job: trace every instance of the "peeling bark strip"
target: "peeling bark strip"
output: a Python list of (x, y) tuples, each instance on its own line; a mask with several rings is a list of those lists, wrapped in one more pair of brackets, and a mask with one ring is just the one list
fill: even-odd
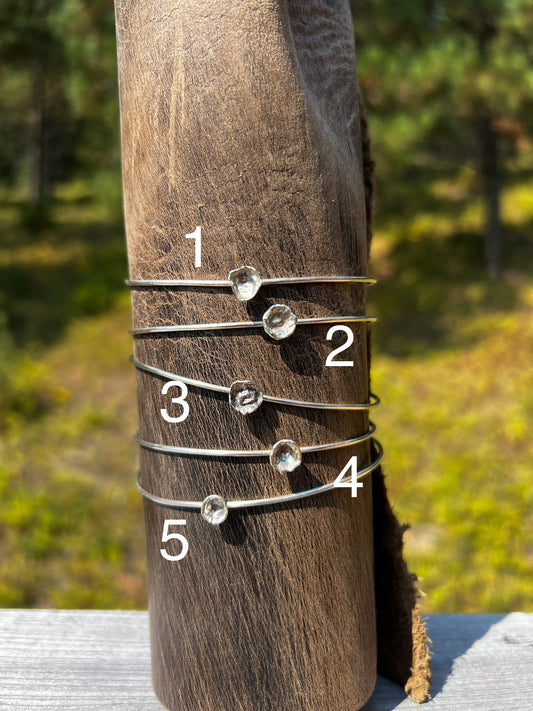
[[(125, 215), (131, 279), (226, 279), (230, 270), (249, 263), (264, 277), (365, 274), (367, 250), (364, 180), (352, 26), (348, 2), (266, 0), (201, 2), (190, 0), (116, 0)], [(375, 683), (376, 654), (371, 477), (355, 500), (345, 488), (290, 505), (233, 513), (221, 527), (211, 527), (196, 513), (166, 509), (145, 501), (153, 682), (160, 700), (172, 711), (236, 710), (333, 711), (361, 708)], [(255, 330), (140, 337), (134, 342), (137, 361), (215, 384), (247, 379), (287, 398), (336, 402), (366, 402), (369, 397), (366, 326), (354, 326), (353, 367), (325, 367), (326, 357), (341, 341), (326, 341), (327, 326), (300, 327), (287, 341), (275, 342)], [(139, 434), (144, 440), (185, 447), (217, 449), (263, 449), (286, 437), (301, 443), (319, 443), (350, 438), (368, 430), (367, 413), (303, 410), (264, 403), (258, 411), (244, 418), (230, 408), (223, 394), (189, 389), (190, 415), (180, 423), (168, 423), (159, 413), (170, 401), (161, 394), (163, 379), (138, 371)], [(274, 496), (332, 481), (355, 453), (360, 468), (371, 463), (368, 442), (357, 447), (306, 456), (303, 467), (282, 476), (265, 461), (202, 459), (142, 450), (139, 457), (145, 489), (165, 498), (200, 500), (214, 492), (230, 499)], [(250, 303), (239, 302), (231, 293), (214, 289), (135, 289), (131, 297), (134, 328), (172, 324), (258, 320), (272, 303), (287, 303), (300, 318), (365, 312), (365, 288), (339, 284), (266, 287)], [(177, 563), (163, 559), (162, 540), (165, 520), (187, 520), (178, 530), (188, 539), (188, 554)], [(190, 235), (201, 227), (201, 254)]]

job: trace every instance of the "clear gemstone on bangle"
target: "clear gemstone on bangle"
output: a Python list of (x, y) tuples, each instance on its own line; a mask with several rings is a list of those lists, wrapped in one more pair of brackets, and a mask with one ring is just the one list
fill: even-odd
[(277, 442), (273, 447), (270, 456), (270, 463), (277, 471), (285, 473), (294, 471), (301, 464), (302, 458), (301, 450), (295, 442), (289, 439), (285, 439)]
[(281, 340), (290, 336), (295, 330), (297, 322), (297, 317), (290, 307), (282, 304), (275, 304), (268, 309), (263, 316), (263, 326), (266, 333), (276, 340)]
[(225, 521), (228, 515), (228, 508), (225, 499), (217, 495), (210, 495), (205, 498), (201, 505), (201, 515), (210, 525), (219, 525)]
[(257, 293), (262, 283), (261, 277), (256, 269), (250, 266), (244, 266), (230, 271), (228, 278), (231, 283), (232, 290), (239, 301), (247, 301), (253, 298)]
[(229, 394), (229, 401), (231, 406), (238, 412), (243, 415), (247, 415), (258, 409), (262, 403), (263, 399), (263, 393), (250, 381), (236, 381), (231, 384)]

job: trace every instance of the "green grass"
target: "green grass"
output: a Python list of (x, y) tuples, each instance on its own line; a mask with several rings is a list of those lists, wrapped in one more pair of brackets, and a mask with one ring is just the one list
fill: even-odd
[[(406, 538), (407, 558), (422, 580), (422, 586), (429, 594), (426, 603), (427, 610), (450, 611), (496, 611), (533, 608), (533, 483), (531, 479), (533, 456), (530, 439), (530, 428), (533, 415), (533, 370), (531, 363), (533, 332), (529, 308), (524, 307), (499, 319), (490, 318), (490, 333), (468, 348), (437, 353), (400, 360), (384, 355), (375, 358), (373, 373), (374, 387), (384, 400), (384, 406), (376, 418), (387, 455), (385, 470), (392, 499), (401, 519), (413, 525)], [(480, 331), (488, 324), (480, 316)]]
[(131, 438), (136, 426), (136, 399), (133, 373), (127, 359), (131, 351), (129, 297), (122, 282), (126, 275), (124, 236), (120, 222), (84, 195), (83, 186), (73, 186), (54, 209), (54, 224), (34, 235), (17, 221), (17, 210), (5, 202), (0, 217), (5, 238), (0, 248), (0, 269), (4, 277), (4, 327), (0, 334), (0, 428), (2, 439), (0, 462), (0, 606), (82, 608), (136, 608), (146, 606), (144, 550), (141, 503), (132, 485), (137, 455)]
[[(414, 216), (378, 222), (373, 266), (382, 283), (369, 298), (379, 316), (372, 367), (373, 389), (381, 395), (384, 404), (375, 417), (386, 453), (385, 469), (392, 500), (401, 520), (413, 525), (406, 537), (406, 554), (411, 568), (417, 572), (426, 593), (425, 610), (455, 612), (533, 610), (533, 453), (529, 434), (533, 418), (533, 274), (533, 243), (530, 235), (533, 222), (533, 182), (508, 188), (504, 197), (505, 219), (509, 229), (508, 268), (502, 282), (489, 281), (484, 272), (480, 225), (481, 207), (466, 194), (457, 202), (457, 185), (440, 179), (426, 187), (443, 201), (437, 214), (420, 209)], [(446, 195), (453, 195), (453, 210), (446, 211)]]
[(69, 327), (60, 343), (49, 349), (40, 362), (24, 359), (12, 385), (14, 398), (22, 404), (10, 413), (4, 425), (2, 453), (0, 518), (2, 555), (0, 559), (0, 604), (7, 606), (124, 608), (141, 607), (145, 605), (144, 549), (140, 500), (132, 485), (136, 452), (130, 439), (136, 423), (134, 378), (126, 360), (130, 347), (128, 335), (129, 308), (124, 299), (105, 315), (82, 319)]
[[(472, 198), (469, 172), (453, 181), (438, 175), (390, 184), (386, 199), (379, 199), (372, 267), (381, 284), (369, 291), (369, 310), (381, 319), (374, 330), (373, 388), (384, 401), (375, 417), (386, 453), (385, 468), (391, 498), (401, 520), (413, 524), (406, 536), (406, 554), (426, 593), (426, 611), (502, 611), (533, 608), (532, 451), (529, 432), (533, 418), (533, 283), (532, 266), (533, 183), (530, 177), (514, 177), (503, 198), (509, 234), (507, 274), (501, 282), (492, 282), (484, 275), (480, 204)], [(0, 207), (0, 275), (3, 281), (0, 336), (0, 606), (134, 608), (146, 605), (143, 529), (140, 498), (132, 485), (137, 455), (131, 438), (136, 426), (136, 399), (133, 373), (127, 359), (131, 351), (129, 297), (122, 283), (126, 270), (124, 239), (120, 221), (86, 192), (82, 184), (66, 187), (54, 208), (50, 225), (35, 233), (20, 223), (20, 205), (6, 197)]]

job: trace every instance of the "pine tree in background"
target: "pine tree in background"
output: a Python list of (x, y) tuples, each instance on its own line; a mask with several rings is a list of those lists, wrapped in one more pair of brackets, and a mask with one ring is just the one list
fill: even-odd
[(533, 126), (531, 111), (533, 107), (533, 4), (528, 0), (399, 0), (393, 3), (383, 0), (353, 0), (353, 7), (358, 48), (360, 82), (368, 105), (373, 130), (375, 151), (385, 170), (432, 164), (458, 168), (470, 159), (477, 164), (478, 183), (485, 205), (485, 257), (488, 270), (493, 277), (501, 276), (504, 265), (505, 228), (502, 224), (500, 198), (506, 175), (507, 158), (529, 152)]
[[(358, 46), (360, 82), (367, 101), (380, 177), (389, 187), (418, 169), (458, 170), (470, 161), (477, 165), (478, 189), (485, 203), (485, 252), (488, 269), (493, 277), (501, 274), (504, 264), (505, 229), (501, 221), (500, 198), (510, 160), (531, 155), (533, 92), (533, 3), (529, 0), (352, 0)], [(98, 200), (112, 202), (120, 214), (118, 109), (112, 0), (4, 0), (0, 6), (0, 184), (18, 188), (17, 196), (38, 213), (47, 211), (55, 185), (83, 176)]]
[(8, 170), (8, 174), (13, 180), (21, 170), (21, 166), (26, 162), (28, 178), (28, 203), (36, 210), (45, 210), (49, 199), (50, 171), (53, 165), (53, 124), (64, 96), (61, 87), (61, 79), (65, 69), (65, 59), (63, 44), (56, 35), (52, 20), (61, 0), (5, 0), (0, 11), (0, 52), (2, 93), (5, 113), (2, 147), (2, 162)]
[(4, 0), (0, 7), (0, 92), (3, 108), (0, 126), (0, 182), (19, 189), (18, 193), (36, 224), (46, 218), (52, 197), (54, 183), (67, 181), (79, 175), (95, 177), (110, 170), (120, 186), (119, 169), (118, 110), (113, 5), (111, 0)]

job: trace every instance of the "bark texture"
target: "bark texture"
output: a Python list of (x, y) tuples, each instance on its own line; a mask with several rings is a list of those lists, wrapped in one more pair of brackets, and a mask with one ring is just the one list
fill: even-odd
[[(125, 213), (131, 279), (224, 279), (231, 269), (250, 263), (265, 277), (366, 274), (368, 249), (363, 149), (351, 19), (347, 1), (219, 0), (215, 3), (181, 0), (116, 0)], [(283, 709), (287, 711), (328, 711), (361, 708), (374, 687), (376, 662), (372, 477), (354, 500), (345, 488), (293, 504), (232, 513), (221, 527), (210, 527), (197, 513), (179, 512), (145, 502), (148, 578), (154, 689), (165, 706), (176, 711)], [(266, 393), (295, 399), (337, 402), (367, 402), (369, 393), (366, 326), (354, 325), (354, 344), (342, 356), (354, 360), (354, 368), (324, 367), (329, 352), (343, 342), (342, 333), (327, 341), (328, 326), (299, 327), (287, 341), (274, 342), (257, 329), (139, 337), (135, 343), (136, 359), (184, 376), (224, 385), (243, 378), (258, 382)], [(189, 388), (190, 415), (180, 424), (167, 423), (158, 413), (169, 403), (161, 394), (162, 379), (138, 372), (139, 434), (143, 439), (166, 444), (214, 449), (266, 449), (285, 437), (304, 445), (347, 439), (368, 430), (368, 414), (300, 409), (266, 404), (247, 418), (229, 408), (224, 395)], [(231, 499), (277, 496), (334, 480), (352, 455), (357, 454), (360, 468), (370, 463), (370, 445), (306, 455), (302, 466), (288, 476), (277, 473), (266, 460), (205, 459), (140, 451), (143, 486), (166, 498), (200, 500), (214, 492)], [(227, 290), (203, 288), (137, 289), (131, 295), (134, 327), (259, 319), (270, 305), (284, 302), (301, 317), (365, 313), (364, 287), (319, 284), (264, 288), (253, 301), (242, 304)], [(185, 519), (189, 553), (175, 564), (159, 555), (165, 519)], [(202, 226), (201, 267), (195, 267), (194, 243), (184, 236)]]

